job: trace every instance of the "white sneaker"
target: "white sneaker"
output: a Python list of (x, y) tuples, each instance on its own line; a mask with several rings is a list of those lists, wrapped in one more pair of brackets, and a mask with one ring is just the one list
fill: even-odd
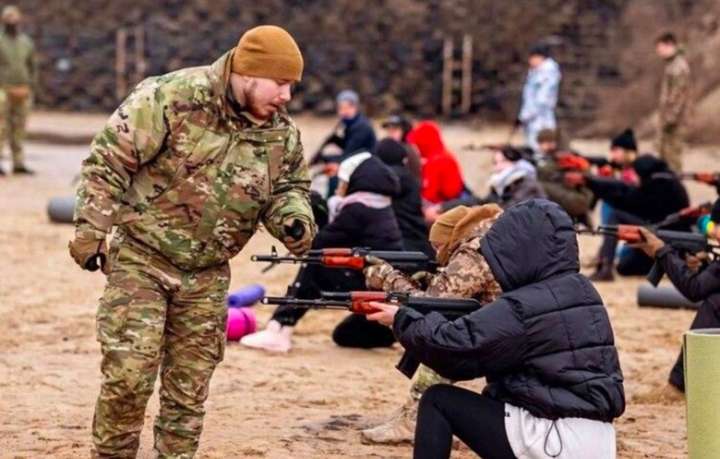
[(267, 325), (265, 330), (244, 336), (240, 341), (241, 344), (247, 347), (273, 352), (287, 353), (292, 347), (291, 337), (293, 332), (293, 327), (289, 326), (283, 326), (275, 320), (271, 320)]

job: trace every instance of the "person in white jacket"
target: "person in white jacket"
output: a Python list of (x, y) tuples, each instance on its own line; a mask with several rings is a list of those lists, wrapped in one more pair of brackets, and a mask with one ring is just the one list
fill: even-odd
[(537, 136), (542, 129), (556, 129), (555, 109), (557, 104), (560, 85), (562, 74), (558, 63), (549, 56), (549, 48), (544, 45), (537, 45), (530, 49), (528, 60), (529, 70), (523, 89), (521, 109), (516, 122), (523, 127), (526, 144), (538, 153)]

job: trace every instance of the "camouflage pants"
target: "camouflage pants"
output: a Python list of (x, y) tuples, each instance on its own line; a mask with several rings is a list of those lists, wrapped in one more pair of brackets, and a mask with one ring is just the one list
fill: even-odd
[(682, 154), (684, 146), (684, 133), (679, 127), (662, 127), (660, 130), (660, 136), (658, 140), (658, 151), (661, 158), (666, 161), (670, 169), (677, 173), (682, 172)]
[(12, 154), (13, 167), (18, 168), (24, 166), (23, 144), (26, 132), (26, 120), (32, 106), (32, 94), (20, 101), (10, 98), (5, 90), (0, 90), (0, 160), (4, 155), (5, 144), (8, 140)]
[(426, 390), (433, 385), (438, 384), (453, 384), (450, 380), (444, 378), (428, 367), (421, 364), (418, 369), (413, 379), (410, 391), (410, 397), (418, 402)]
[(223, 358), (225, 343), (226, 310), (225, 299), (229, 282), (229, 268), (227, 264), (194, 272), (181, 271), (143, 246), (118, 234), (113, 242), (110, 257), (112, 269), (97, 313), (97, 334), (102, 353), (102, 383), (93, 420), (94, 457), (131, 458), (136, 456), (147, 402), (153, 391), (159, 368), (161, 381), (160, 396), (160, 410), (154, 425), (155, 448), (160, 458), (192, 458), (198, 448), (204, 414), (203, 404), (207, 397), (210, 380), (216, 366)]

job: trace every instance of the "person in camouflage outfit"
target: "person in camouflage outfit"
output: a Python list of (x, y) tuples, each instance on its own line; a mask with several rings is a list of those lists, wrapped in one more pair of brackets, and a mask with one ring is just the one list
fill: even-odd
[(689, 65), (673, 34), (668, 33), (659, 37), (656, 43), (656, 53), (666, 61), (659, 99), (659, 134), (657, 142), (660, 157), (667, 162), (671, 170), (677, 173), (682, 172), (682, 156), (687, 115), (691, 92), (691, 78)]
[[(97, 314), (97, 334), (102, 354), (102, 383), (93, 421), (94, 457), (136, 457), (145, 409), (160, 369), (160, 411), (154, 426), (155, 448), (160, 458), (192, 458), (198, 448), (209, 384), (215, 367), (223, 358), (227, 312), (225, 302), (230, 276), (228, 260), (240, 252), (261, 222), (274, 237), (283, 241), (292, 254), (306, 253), (316, 232), (309, 200), (309, 179), (298, 130), (282, 107), (290, 100), (290, 85), (301, 78), (303, 60), (296, 43), (286, 31), (274, 26), (260, 26), (245, 33), (236, 47), (211, 65), (181, 70), (141, 82), (118, 108), (92, 143), (90, 156), (83, 163), (76, 205), (76, 234), (69, 247), (71, 255), (81, 267), (91, 270), (101, 266), (108, 280)], [(108, 253), (105, 240), (112, 227), (117, 228)]]
[[(0, 159), (2, 159), (4, 147), (8, 139), (12, 154), (13, 174), (32, 174), (31, 170), (27, 168), (24, 162), (23, 145), (25, 137), (25, 131), (26, 121), (32, 105), (33, 93), (37, 84), (37, 71), (34, 46), (33, 42), (29, 36), (21, 32), (19, 28), (22, 20), (21, 11), (16, 7), (11, 5), (3, 8), (1, 16), (4, 30), (0, 34)], [(5, 173), (0, 166), (0, 176)]]
[[(460, 206), (442, 214), (430, 230), (430, 240), (437, 252), (437, 262), (441, 267), (435, 275), (424, 273), (421, 280), (417, 275), (410, 277), (381, 260), (371, 260), (374, 264), (365, 269), (366, 283), (369, 289), (397, 292), (406, 292), (419, 296), (458, 298), (475, 298), (483, 304), (491, 303), (502, 293), (490, 270), (489, 266), (479, 252), (481, 240), (502, 212), (501, 208), (493, 203), (471, 208)], [(388, 421), (375, 427), (364, 430), (361, 434), (363, 442), (391, 444), (413, 442), (418, 403), (422, 395), (430, 386), (441, 383), (451, 383), (426, 366), (420, 365), (413, 379), (408, 400)]]

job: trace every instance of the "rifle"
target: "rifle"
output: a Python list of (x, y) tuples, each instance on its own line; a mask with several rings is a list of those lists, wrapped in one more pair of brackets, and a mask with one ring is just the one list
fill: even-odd
[(277, 251), (273, 245), (270, 255), (251, 255), (251, 260), (257, 262), (268, 262), (272, 265), (280, 263), (294, 263), (319, 264), (326, 267), (335, 268), (361, 270), (367, 266), (366, 257), (371, 256), (382, 259), (397, 269), (408, 272), (427, 271), (435, 271), (437, 267), (436, 262), (432, 260), (424, 253), (417, 251), (377, 251), (362, 247), (348, 248), (331, 248), (310, 250), (306, 256), (279, 256)]
[(655, 229), (660, 228), (674, 224), (685, 219), (692, 219), (696, 220), (701, 217), (710, 213), (712, 208), (712, 202), (706, 202), (696, 206), (692, 206), (682, 209), (679, 211), (671, 214), (661, 221), (650, 226), (651, 228)]
[(708, 185), (715, 186), (720, 196), (720, 172), (683, 172), (679, 174), (681, 179), (686, 180), (693, 180), (699, 182), (704, 183)]
[[(682, 254), (693, 254), (704, 251), (715, 256), (720, 255), (719, 246), (715, 244), (711, 244), (705, 236), (697, 233), (665, 230), (655, 230), (648, 228), (659, 238), (667, 244)], [(640, 230), (640, 226), (634, 225), (602, 225), (593, 233), (603, 235), (614, 236), (623, 241), (630, 243), (640, 243), (645, 241)], [(665, 274), (661, 265), (656, 260), (647, 276), (647, 280), (656, 287)]]
[(366, 315), (380, 311), (370, 306), (370, 302), (383, 302), (411, 308), (421, 313), (425, 314), (435, 311), (448, 318), (456, 318), (472, 312), (480, 308), (483, 304), (473, 299), (457, 299), (413, 296), (407, 293), (374, 291), (354, 291), (345, 293), (335, 292), (321, 292), (321, 299), (301, 299), (290, 297), (266, 297), (262, 299), (261, 304), (285, 305), (295, 308), (320, 309), (337, 309), (348, 310), (354, 313)]

